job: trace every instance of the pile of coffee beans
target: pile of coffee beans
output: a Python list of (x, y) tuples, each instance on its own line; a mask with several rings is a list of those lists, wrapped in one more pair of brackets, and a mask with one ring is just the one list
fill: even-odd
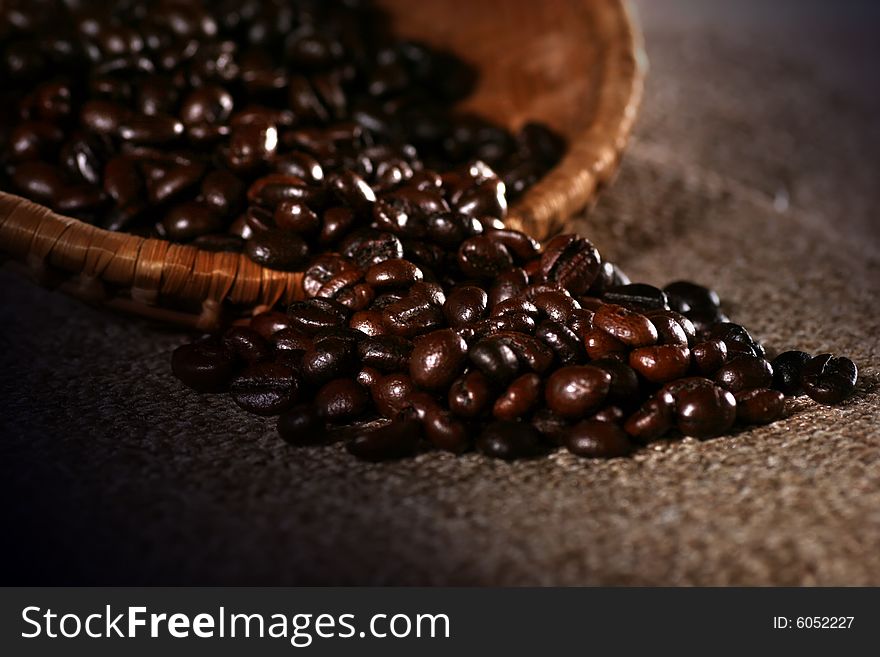
[(453, 55), (393, 36), (387, 16), (368, 2), (357, 0), (118, 0), (11, 0), (0, 7), (0, 186), (64, 213), (106, 228), (194, 244), (207, 250), (242, 251), (262, 266), (291, 271), (302, 271), (316, 253), (342, 250), (345, 238), (374, 223), (402, 234), (406, 256), (418, 260), (426, 230), (454, 232), (464, 220), (477, 215), (503, 216), (507, 200), (515, 198), (558, 162), (565, 149), (561, 139), (543, 126), (527, 123), (517, 135), (476, 116), (455, 112), (452, 106), (471, 91), (476, 73)]
[(614, 265), (604, 261), (589, 240), (573, 234), (554, 237), (542, 248), (528, 236), (483, 217), (452, 225), (445, 214), (432, 214), (422, 239), (439, 252), (418, 260), (406, 259), (398, 231), (378, 224), (345, 241), (342, 252), (320, 255), (305, 272), (304, 287), (308, 299), (291, 304), (286, 313), (274, 310), (255, 316), (247, 323), (176, 349), (172, 370), (186, 385), (203, 392), (227, 392), (238, 407), (262, 415), (277, 415), (280, 436), (295, 445), (318, 444), (344, 438), (351, 453), (368, 460), (400, 458), (433, 448), (459, 453), (474, 449), (502, 460), (535, 457), (560, 445), (583, 457), (618, 457), (659, 438), (681, 435), (705, 439), (728, 433), (734, 426), (770, 423), (785, 414), (785, 396), (806, 394), (822, 404), (836, 404), (851, 395), (857, 381), (857, 367), (847, 358), (787, 351), (769, 360), (763, 346), (722, 312), (717, 293), (684, 280), (659, 288), (631, 281)]

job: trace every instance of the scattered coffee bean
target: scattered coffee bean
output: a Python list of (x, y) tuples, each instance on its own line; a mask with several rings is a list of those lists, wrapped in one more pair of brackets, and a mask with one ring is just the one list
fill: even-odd
[(778, 355), (771, 363), (773, 371), (773, 387), (786, 395), (798, 395), (803, 394), (802, 378), (804, 366), (812, 357), (805, 352), (793, 350), (784, 352)]
[(835, 357), (830, 354), (821, 354), (812, 358), (804, 364), (801, 377), (801, 385), (808, 396), (819, 403), (831, 405), (839, 403), (851, 395), (855, 387), (858, 377), (858, 368), (850, 359), (843, 357)]

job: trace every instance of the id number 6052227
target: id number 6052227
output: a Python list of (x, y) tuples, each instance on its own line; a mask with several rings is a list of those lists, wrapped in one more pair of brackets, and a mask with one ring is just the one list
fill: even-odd
[(854, 621), (854, 616), (809, 616), (803, 617), (799, 616), (794, 618), (782, 616), (775, 616), (773, 619), (773, 625), (774, 629), (850, 629)]

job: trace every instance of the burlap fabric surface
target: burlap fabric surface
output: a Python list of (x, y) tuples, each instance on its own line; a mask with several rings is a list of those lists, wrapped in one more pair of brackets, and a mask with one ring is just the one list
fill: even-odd
[(880, 584), (880, 396), (878, 392), (880, 251), (873, 226), (877, 219), (878, 104), (865, 61), (877, 55), (864, 20), (839, 21), (810, 12), (799, 22), (730, 9), (710, 15), (696, 3), (645, 3), (641, 9), (652, 67), (641, 118), (619, 177), (580, 228), (637, 280), (661, 283), (683, 277), (710, 283), (723, 295), (730, 313), (771, 347), (847, 353), (862, 366), (862, 379), (853, 400), (835, 409), (794, 401), (786, 421), (704, 443), (688, 439), (643, 450), (630, 459), (585, 462), (560, 451), (545, 459), (513, 464), (433, 453), (401, 463), (373, 465), (356, 462), (340, 448), (291, 449), (275, 437), (272, 422), (245, 415), (222, 397), (202, 397), (183, 389), (169, 374), (169, 355), (183, 335), (98, 311), (2, 272), (0, 456), (6, 581), (99, 583), (586, 584)]

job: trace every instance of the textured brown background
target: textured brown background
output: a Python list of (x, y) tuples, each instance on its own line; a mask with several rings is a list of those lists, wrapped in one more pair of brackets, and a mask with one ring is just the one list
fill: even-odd
[(880, 245), (877, 238), (877, 171), (880, 137), (874, 38), (877, 11), (857, 3), (726, 3), (684, 1), (641, 4), (652, 68), (641, 118), (620, 175), (581, 229), (635, 278), (661, 284), (683, 276), (715, 285), (731, 313), (771, 347), (849, 353), (862, 367), (861, 383), (853, 400), (833, 410), (798, 400), (786, 421), (702, 444), (689, 439), (644, 450), (631, 459), (592, 463), (560, 452), (542, 460), (513, 464), (433, 453), (399, 464), (369, 465), (352, 460), (340, 448), (290, 449), (274, 436), (271, 422), (249, 417), (221, 398), (202, 397), (182, 389), (169, 374), (169, 352), (184, 339), (178, 334), (93, 310), (0, 272), (0, 436), (0, 484), (6, 581), (67, 583), (644, 584), (880, 584), (880, 299)]

